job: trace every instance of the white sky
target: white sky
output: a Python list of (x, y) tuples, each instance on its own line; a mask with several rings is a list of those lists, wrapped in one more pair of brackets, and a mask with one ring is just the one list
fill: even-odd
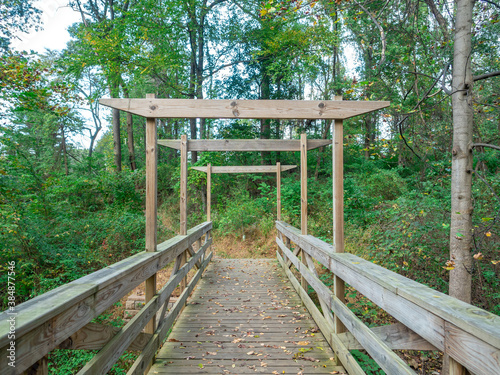
[(20, 51), (24, 50), (28, 51), (33, 50), (42, 53), (47, 49), (58, 50), (62, 50), (70, 39), (67, 29), (72, 24), (81, 20), (79, 13), (72, 10), (67, 4), (68, 0), (40, 0), (34, 5), (43, 12), (41, 16), (43, 29), (37, 32), (25, 33), (18, 34), (19, 39), (15, 39), (11, 42), (11, 46), (16, 50)]

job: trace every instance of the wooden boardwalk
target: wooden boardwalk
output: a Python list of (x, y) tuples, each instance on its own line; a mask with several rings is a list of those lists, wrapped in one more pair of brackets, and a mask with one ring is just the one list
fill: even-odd
[(341, 374), (346, 372), (342, 367), (333, 365), (333, 352), (309, 314), (302, 305), (300, 299), (275, 260), (261, 259), (216, 259), (210, 265), (156, 358), (156, 362), (148, 374), (183, 374), (194, 373), (217, 374), (241, 374), (254, 373), (277, 374)]

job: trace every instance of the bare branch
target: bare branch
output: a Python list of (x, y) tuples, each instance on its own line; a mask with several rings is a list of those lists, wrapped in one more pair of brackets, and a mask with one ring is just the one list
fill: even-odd
[(493, 77), (498, 76), (500, 75), (500, 71), (498, 71), (494, 72), (488, 73), (473, 77), (473, 81), (477, 81)]
[(371, 12), (368, 11), (363, 5), (356, 1), (354, 1), (364, 12), (368, 14), (379, 30), (382, 45), (381, 58), (378, 64), (379, 67), (382, 66), (385, 61), (386, 45), (386, 38), (385, 33), (383, 28)]
[(500, 146), (493, 145), (485, 143), (475, 143), (471, 145), (471, 148), (480, 147), (485, 147), (494, 149), (499, 150), (500, 150)]
[(482, 1), (490, 4), (500, 9), (500, 5), (490, 0), (480, 0)]
[(434, 2), (434, 0), (424, 0), (427, 5), (433, 14), (441, 29), (446, 40), (446, 42), (450, 40), (448, 24), (446, 20), (437, 8)]

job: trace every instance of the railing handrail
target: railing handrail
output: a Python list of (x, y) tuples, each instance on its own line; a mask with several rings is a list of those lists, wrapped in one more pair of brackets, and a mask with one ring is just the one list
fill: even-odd
[(477, 374), (500, 373), (500, 362), (497, 354), (500, 349), (500, 317), (486, 311), (434, 290), (426, 286), (351, 254), (346, 253), (336, 254), (333, 246), (310, 235), (302, 235), (299, 230), (284, 222), (277, 221), (276, 226), (279, 232), (288, 238), (304, 251), (406, 326), (435, 346)]
[[(204, 235), (212, 229), (212, 222), (205, 222), (189, 230), (187, 235), (179, 235), (158, 245), (156, 252), (142, 252), (41, 295), (19, 305), (15, 309), (16, 373), (22, 371), (54, 349), (62, 342), (87, 324), (144, 281), (167, 265)], [(9, 344), (12, 340), (9, 336), (9, 310), (0, 314), (0, 349), (5, 353)], [(0, 369), (2, 374), (9, 369), (6, 356), (0, 356)]]

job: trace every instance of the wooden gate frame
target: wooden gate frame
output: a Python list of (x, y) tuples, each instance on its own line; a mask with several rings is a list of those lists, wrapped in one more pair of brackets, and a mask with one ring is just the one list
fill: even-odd
[[(156, 251), (157, 214), (157, 144), (181, 149), (180, 234), (187, 235), (187, 151), (301, 151), (301, 234), (307, 234), (307, 149), (314, 140), (307, 141), (305, 134), (301, 134), (300, 140), (187, 140), (186, 135), (181, 136), (181, 140), (157, 140), (156, 118), (275, 119), (320, 119), (333, 120), (332, 174), (333, 180), (333, 241), (336, 253), (344, 253), (343, 161), (343, 120), (349, 118), (378, 110), (390, 106), (390, 101), (343, 101), (341, 96), (333, 100), (247, 100), (157, 99), (154, 94), (147, 94), (145, 99), (100, 99), (99, 104), (141, 116), (146, 118), (146, 251)], [(345, 303), (345, 281), (334, 275), (334, 295)], [(156, 274), (146, 281), (146, 303), (156, 294)], [(335, 316), (335, 334), (347, 331), (341, 321)], [(155, 323), (154, 318), (146, 328), (146, 333), (154, 332)]]
[(212, 166), (210, 163), (205, 166), (197, 166), (191, 167), (191, 169), (207, 173), (207, 221), (211, 221), (211, 177), (212, 173), (220, 174), (225, 173), (276, 173), (277, 197), (277, 220), (281, 222), (281, 172), (284, 171), (293, 169), (297, 167), (296, 165), (282, 165), (278, 161), (275, 166), (271, 165), (249, 166)]

